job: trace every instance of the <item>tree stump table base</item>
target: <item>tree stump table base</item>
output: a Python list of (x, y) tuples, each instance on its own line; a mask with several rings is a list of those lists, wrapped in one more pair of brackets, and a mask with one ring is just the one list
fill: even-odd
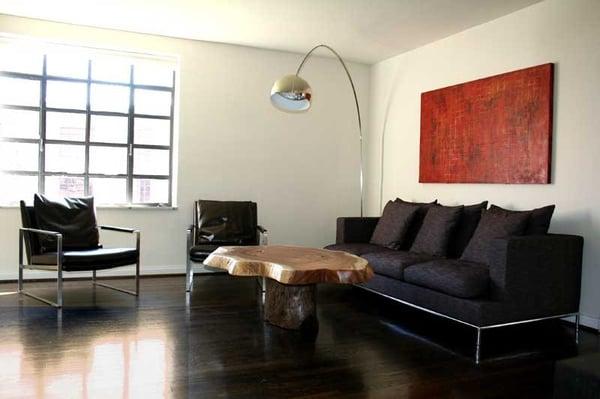
[(366, 259), (344, 252), (312, 248), (275, 245), (277, 246), (228, 246), (220, 247), (209, 255), (204, 264), (213, 267), (227, 270), (229, 274), (237, 276), (254, 276), (266, 279), (264, 311), (264, 319), (271, 324), (285, 329), (306, 331), (307, 332), (318, 331), (318, 323), (316, 311), (316, 283), (355, 284), (369, 280), (374, 274)]
[(318, 326), (316, 311), (316, 284), (298, 285), (293, 285), (283, 284), (271, 279), (267, 279), (266, 284), (266, 292), (264, 308), (264, 318), (269, 323), (285, 329), (312, 329)]

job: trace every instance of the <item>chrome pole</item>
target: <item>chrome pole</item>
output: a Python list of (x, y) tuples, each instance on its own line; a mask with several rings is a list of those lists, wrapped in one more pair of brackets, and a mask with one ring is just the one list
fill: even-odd
[(355, 85), (348, 68), (346, 64), (338, 53), (330, 46), (323, 44), (319, 44), (311, 49), (303, 58), (295, 74), (298, 76), (310, 55), (317, 49), (322, 47), (327, 49), (335, 55), (343, 67), (351, 86), (354, 98), (356, 108), (359, 131), (360, 159), (360, 173), (359, 177), (360, 189), (360, 216), (363, 217), (364, 213), (364, 174), (363, 169), (364, 165), (363, 154), (363, 144), (362, 123), (359, 103), (358, 100)]

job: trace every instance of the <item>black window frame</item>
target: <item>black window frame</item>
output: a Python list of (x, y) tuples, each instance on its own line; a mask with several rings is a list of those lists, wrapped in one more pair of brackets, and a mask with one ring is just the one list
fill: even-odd
[[(8, 170), (1, 172), (10, 175), (38, 176), (38, 192), (45, 193), (45, 179), (49, 176), (83, 177), (85, 196), (90, 195), (90, 178), (126, 178), (126, 203), (108, 204), (99, 204), (99, 206), (116, 207), (173, 207), (174, 120), (175, 102), (176, 72), (174, 67), (172, 74), (172, 81), (171, 86), (152, 85), (135, 83), (135, 65), (131, 63), (129, 83), (92, 79), (93, 60), (88, 58), (87, 78), (74, 78), (47, 74), (47, 55), (43, 54), (42, 74), (34, 74), (0, 70), (0, 77), (24, 79), (38, 81), (40, 85), (40, 99), (38, 106), (0, 104), (0, 108), (14, 110), (37, 111), (39, 119), (39, 138), (20, 138), (0, 137), (0, 143), (6, 142), (38, 144), (38, 171)], [(47, 144), (61, 144), (85, 147), (85, 164), (83, 173), (55, 172), (46, 172), (45, 167), (45, 149)], [(84, 141), (51, 139), (46, 139), (46, 112), (53, 112), (75, 114), (85, 114), (86, 118), (85, 129), (85, 136)], [(46, 88), (49, 81), (69, 82), (86, 84), (87, 99), (85, 109), (46, 107)], [(127, 170), (125, 174), (103, 174), (89, 173), (90, 146), (127, 148)], [(127, 112), (95, 111), (91, 109), (91, 90), (92, 84), (126, 87), (129, 89), (129, 106)], [(127, 143), (98, 142), (90, 140), (91, 126), (91, 119), (93, 115), (123, 117), (128, 117), (127, 132)], [(169, 170), (168, 175), (156, 175), (134, 174), (134, 154), (136, 149), (169, 150)], [(135, 118), (169, 120), (169, 145), (135, 144)], [(137, 89), (171, 93), (171, 101), (169, 115), (141, 114), (135, 112), (135, 93)], [(133, 202), (133, 179), (168, 180), (168, 202), (153, 203), (143, 202)]]

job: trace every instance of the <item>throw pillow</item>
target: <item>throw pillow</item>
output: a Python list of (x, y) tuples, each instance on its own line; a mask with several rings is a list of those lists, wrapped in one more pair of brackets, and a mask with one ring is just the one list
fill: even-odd
[(495, 239), (508, 237), (523, 234), (527, 225), (529, 214), (525, 213), (501, 213), (488, 210), (483, 213), (479, 223), (472, 237), (462, 255), (460, 259), (475, 262), (486, 263), (490, 244)]
[(407, 232), (419, 208), (418, 206), (396, 202), (388, 201), (371, 237), (370, 243), (394, 249), (400, 248), (403, 244), (406, 238)]
[(419, 208), (415, 216), (413, 221), (409, 227), (406, 238), (403, 244), (399, 249), (405, 250), (409, 250), (417, 235), (420, 229), (424, 219), (429, 209), (437, 204), (437, 199), (432, 202), (428, 203), (411, 202), (405, 201), (399, 198), (396, 198), (395, 202), (401, 203), (409, 205), (418, 206)]
[[(99, 234), (96, 220), (93, 197), (77, 198), (65, 198), (58, 200), (52, 200), (45, 196), (40, 194), (35, 194), (34, 199), (34, 208), (36, 220), (40, 229), (60, 232), (63, 236), (63, 249), (67, 250), (72, 249), (86, 249), (99, 247)], [(52, 236), (40, 236), (40, 243), (42, 252), (51, 252), (56, 251), (56, 238)]]
[(446, 255), (450, 238), (461, 217), (464, 206), (450, 207), (438, 205), (430, 208), (423, 220), (422, 225), (410, 249), (411, 252), (422, 253), (441, 257)]
[(529, 219), (525, 231), (525, 235), (536, 235), (545, 234), (548, 232), (551, 220), (556, 205), (551, 205), (531, 210), (520, 211), (508, 210), (492, 204), (490, 211), (501, 213), (529, 213)]
[(459, 221), (450, 239), (448, 250), (448, 255), (452, 258), (459, 258), (468, 244), (473, 234), (479, 223), (483, 211), (487, 209), (488, 202), (486, 201), (477, 204), (465, 206)]

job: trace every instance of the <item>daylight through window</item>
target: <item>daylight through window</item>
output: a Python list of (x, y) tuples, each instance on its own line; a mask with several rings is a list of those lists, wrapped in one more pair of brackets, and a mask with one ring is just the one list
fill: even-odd
[(16, 205), (21, 198), (30, 202), (36, 191), (52, 196), (76, 196), (93, 195), (98, 205), (126, 205), (173, 206), (173, 137), (176, 60), (126, 53), (58, 45), (40, 46), (29, 45), (13, 40), (0, 41), (0, 182), (3, 189), (0, 193), (0, 205)]

